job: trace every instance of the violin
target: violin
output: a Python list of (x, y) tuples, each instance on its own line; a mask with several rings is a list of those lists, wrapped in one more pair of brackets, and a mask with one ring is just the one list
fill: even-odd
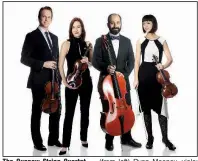
[(46, 113), (52, 113), (56, 112), (56, 111), (58, 108), (59, 102), (58, 95), (59, 91), (59, 87), (57, 82), (55, 82), (55, 75), (54, 77), (55, 73), (53, 69), (52, 70), (52, 81), (47, 82), (45, 86), (45, 88), (46, 98), (43, 100), (42, 105), (42, 111)]
[[(133, 126), (135, 121), (135, 117), (133, 112), (132, 110), (132, 106), (127, 104), (125, 97), (125, 96), (127, 92), (126, 86), (126, 82), (124, 76), (121, 72), (114, 72), (114, 74), (112, 75), (107, 75), (104, 79), (102, 85), (102, 89), (106, 100), (107, 99), (109, 103), (109, 111), (107, 112), (101, 112), (101, 116), (100, 123), (101, 127), (104, 132), (109, 134), (113, 136), (116, 136), (121, 135), (129, 131)], [(110, 50), (109, 43), (106, 37), (107, 36), (102, 36), (103, 44), (108, 53), (110, 64), (111, 65), (113, 65)]]
[[(81, 86), (82, 82), (82, 75), (88, 67), (88, 64), (86, 63), (82, 63), (80, 59), (75, 62), (73, 72), (69, 74), (66, 78), (66, 81), (68, 85), (68, 88), (73, 89), (77, 89)], [(92, 47), (91, 48), (91, 44), (89, 44), (89, 45), (86, 49), (84, 56), (84, 57), (88, 57), (89, 52)], [(80, 48), (79, 46), (79, 50), (80, 52)]]
[[(166, 98), (171, 98), (175, 96), (178, 92), (178, 90), (176, 85), (170, 82), (170, 75), (168, 71), (162, 69), (161, 68), (157, 74), (156, 73), (156, 78), (158, 82), (162, 85), (163, 89), (162, 90), (162, 95)], [(158, 64), (158, 57), (155, 55), (153, 55), (153, 58), (156, 64)]]

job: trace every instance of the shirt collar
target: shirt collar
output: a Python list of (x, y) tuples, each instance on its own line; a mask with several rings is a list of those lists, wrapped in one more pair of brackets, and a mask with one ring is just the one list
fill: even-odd
[(112, 36), (120, 36), (120, 33), (119, 33), (115, 35), (109, 32), (109, 35)]
[(47, 32), (49, 33), (50, 32), (41, 26), (38, 26), (38, 28), (44, 35), (46, 31)]

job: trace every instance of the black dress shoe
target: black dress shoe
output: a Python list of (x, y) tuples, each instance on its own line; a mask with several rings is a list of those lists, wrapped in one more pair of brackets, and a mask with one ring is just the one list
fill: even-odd
[(60, 150), (59, 155), (63, 155), (66, 154), (67, 151), (65, 150), (66, 151), (61, 151)]
[(148, 138), (148, 143), (147, 141), (146, 148), (148, 149), (152, 149), (153, 147), (153, 145), (154, 137), (150, 137), (152, 138)]
[(177, 148), (167, 139), (162, 139), (162, 141), (165, 145), (165, 146), (169, 148), (169, 150), (175, 151), (174, 150)]
[(43, 145), (39, 146), (35, 146), (34, 144), (34, 148), (41, 151), (46, 151), (47, 150), (45, 146)]
[(82, 143), (82, 146), (88, 148), (88, 143)]
[(60, 141), (55, 142), (57, 143), (52, 143), (48, 142), (48, 146), (53, 146), (62, 147), (62, 143), (61, 145)]
[(139, 143), (134, 140), (133, 139), (132, 137), (130, 140), (125, 141), (121, 141), (121, 144), (124, 145), (135, 147), (141, 147), (142, 146), (141, 143)]
[(107, 142), (106, 140), (105, 146), (106, 150), (111, 151), (113, 151), (114, 147), (113, 143), (111, 142)]

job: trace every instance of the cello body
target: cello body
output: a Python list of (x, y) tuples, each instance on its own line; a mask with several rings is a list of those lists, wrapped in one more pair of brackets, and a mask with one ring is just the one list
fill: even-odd
[(116, 72), (116, 76), (118, 81), (119, 87), (120, 85), (121, 98), (116, 98), (114, 94), (114, 91), (112, 87), (113, 86), (112, 79), (110, 75), (106, 76), (103, 82), (103, 91), (105, 96), (109, 103), (109, 109), (108, 113), (102, 113), (101, 120), (101, 128), (107, 133), (113, 136), (116, 136), (121, 135), (129, 131), (133, 126), (135, 121), (135, 117), (133, 112), (132, 109), (131, 105), (128, 105), (126, 101), (125, 96), (127, 92), (126, 87), (126, 83), (123, 74), (119, 72)]

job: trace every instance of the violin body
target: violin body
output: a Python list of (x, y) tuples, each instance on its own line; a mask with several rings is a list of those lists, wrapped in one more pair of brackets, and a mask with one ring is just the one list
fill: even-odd
[(68, 75), (66, 79), (68, 85), (70, 89), (76, 89), (80, 87), (82, 83), (82, 75), (84, 71), (88, 68), (88, 64), (87, 63), (83, 63), (79, 60), (77, 60), (74, 65), (74, 69), (73, 72)]
[[(73, 89), (77, 89), (81, 86), (82, 82), (82, 75), (84, 71), (88, 68), (88, 64), (86, 63), (82, 63), (81, 60), (77, 60), (74, 65), (74, 67), (73, 72), (69, 74), (66, 78), (67, 84), (68, 84), (68, 88)], [(91, 44), (89, 44), (85, 52), (84, 57), (88, 56), (89, 52), (92, 47)], [(81, 54), (80, 47), (79, 49), (79, 50)]]
[(108, 100), (109, 104), (109, 110), (107, 113), (103, 112), (101, 113), (101, 117), (100, 124), (103, 131), (113, 136), (116, 136), (121, 135), (129, 131), (133, 126), (135, 121), (135, 117), (133, 112), (132, 109), (131, 105), (128, 105), (126, 101), (125, 96), (127, 92), (126, 87), (126, 82), (122, 73), (118, 72), (116, 72), (115, 75), (117, 79), (118, 85), (119, 83), (120, 95), (121, 93), (120, 98), (116, 98), (113, 87), (112, 77), (111, 75), (107, 75), (104, 80), (103, 83), (102, 88), (106, 99)]
[(157, 73), (156, 77), (158, 82), (161, 84), (162, 84), (163, 88), (162, 91), (162, 95), (166, 98), (171, 98), (175, 96), (178, 92), (178, 90), (175, 84), (171, 83), (169, 79), (170, 79), (170, 76), (168, 72), (169, 71), (163, 70), (162, 71)]
[[(158, 82), (162, 85), (163, 89), (162, 90), (162, 95), (166, 98), (171, 98), (175, 96), (178, 92), (178, 90), (175, 84), (171, 83), (170, 80), (170, 73), (169, 75), (168, 71), (160, 69), (158, 73), (156, 74), (156, 78)], [(153, 55), (153, 58), (156, 64), (158, 64), (158, 57), (155, 55)]]
[(57, 84), (54, 80), (54, 70), (52, 70), (52, 81), (47, 82), (45, 86), (45, 90), (46, 96), (42, 103), (42, 111), (49, 114), (52, 113), (56, 112), (59, 106), (59, 101), (58, 97), (59, 89), (58, 82)]

